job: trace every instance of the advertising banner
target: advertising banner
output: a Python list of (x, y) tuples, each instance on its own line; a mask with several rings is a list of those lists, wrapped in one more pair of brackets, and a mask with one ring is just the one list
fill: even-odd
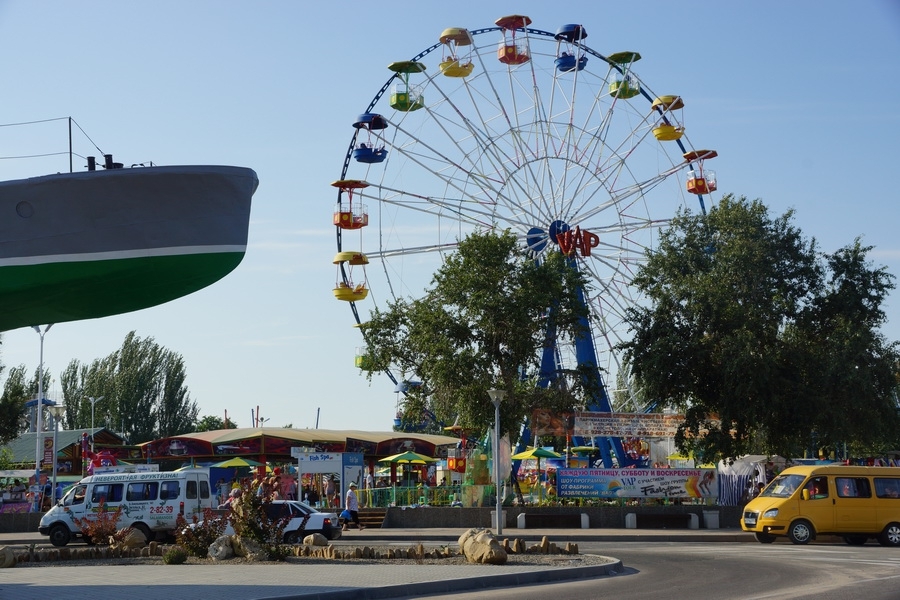
[(565, 498), (709, 498), (718, 497), (718, 483), (715, 469), (558, 469), (557, 474), (557, 496)]
[(574, 422), (574, 430), (576, 435), (588, 437), (618, 437), (661, 438), (674, 437), (678, 427), (684, 420), (684, 415), (677, 415), (654, 413), (626, 413), (584, 412), (580, 411), (575, 413)]

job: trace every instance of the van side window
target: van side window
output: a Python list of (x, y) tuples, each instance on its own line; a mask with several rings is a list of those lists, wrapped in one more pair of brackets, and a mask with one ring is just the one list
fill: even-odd
[(198, 494), (197, 485), (197, 481), (186, 481), (186, 499), (197, 499), (197, 492)]
[(818, 477), (814, 477), (807, 483), (806, 488), (809, 492), (810, 499), (823, 499), (829, 497), (827, 477), (823, 476)]
[(835, 480), (838, 497), (854, 497), (867, 498), (871, 497), (871, 492), (868, 478), (839, 477)]
[(880, 478), (876, 477), (874, 480), (875, 484), (876, 496), (880, 498), (900, 498), (900, 479), (896, 478)]
[(83, 504), (86, 491), (86, 486), (82, 485), (79, 485), (74, 488), (74, 492), (72, 494), (72, 499), (71, 504), (74, 505)]
[(140, 501), (157, 500), (158, 482), (138, 482), (136, 483), (129, 483), (125, 498), (129, 501)]
[(123, 495), (123, 484), (95, 484), (92, 491), (91, 500), (92, 503), (99, 503), (101, 500), (105, 503), (121, 502)]
[(162, 481), (161, 486), (160, 499), (164, 500), (169, 499), (177, 499), (180, 495), (180, 486), (178, 481)]

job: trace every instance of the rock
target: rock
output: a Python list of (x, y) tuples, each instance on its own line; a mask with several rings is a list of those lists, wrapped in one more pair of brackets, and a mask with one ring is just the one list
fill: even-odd
[(326, 537), (320, 533), (316, 533), (305, 536), (302, 542), (304, 546), (328, 546), (328, 541)]
[(217, 538), (208, 548), (208, 556), (214, 560), (225, 560), (233, 558), (235, 555), (231, 537), (232, 536), (224, 535)]
[(267, 559), (266, 554), (259, 543), (255, 540), (239, 536), (232, 536), (232, 545), (235, 555), (252, 560), (256, 560), (263, 561)]
[(460, 536), (459, 541), (460, 550), (469, 563), (482, 564), (506, 564), (508, 556), (500, 544), (489, 530), (481, 528), (473, 528), (468, 530)]
[(17, 558), (15, 554), (11, 548), (7, 546), (2, 546), (4, 547), (0, 547), (0, 568), (7, 568), (14, 567), (17, 563)]
[(141, 548), (145, 546), (147, 542), (145, 535), (141, 531), (132, 528), (117, 546), (117, 548), (131, 549), (136, 548)]

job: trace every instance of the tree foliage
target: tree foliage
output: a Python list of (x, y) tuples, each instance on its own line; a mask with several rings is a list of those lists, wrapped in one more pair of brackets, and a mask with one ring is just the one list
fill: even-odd
[(235, 421), (229, 417), (227, 421), (219, 417), (212, 415), (206, 415), (198, 420), (193, 431), (199, 432), (208, 431), (213, 431), (225, 429), (235, 429), (238, 427)]
[(474, 234), (461, 241), (434, 276), (430, 287), (420, 299), (400, 299), (389, 302), (384, 310), (376, 309), (362, 328), (366, 342), (367, 374), (389, 370), (421, 379), (423, 385), (405, 398), (403, 410), (408, 420), (415, 420), (422, 410), (431, 410), (441, 422), (456, 422), (463, 427), (480, 433), (494, 421), (494, 408), (486, 391), (491, 388), (501, 388), (508, 393), (501, 407), (501, 427), (515, 437), (524, 418), (535, 406), (565, 410), (579, 404), (586, 385), (577, 371), (557, 374), (568, 384), (555, 389), (539, 389), (534, 382), (543, 348), (554, 341), (548, 338), (548, 317), (553, 319), (557, 336), (574, 336), (582, 331), (586, 309), (577, 293), (586, 281), (559, 252), (550, 252), (538, 262), (527, 255), (512, 232)]
[[(75, 360), (71, 361), (62, 374), (61, 383), (66, 411), (67, 427), (72, 428), (86, 428), (91, 426), (93, 408), (95, 425), (102, 424), (122, 434), (133, 444), (193, 431), (200, 408), (190, 398), (185, 382), (186, 370), (181, 356), (160, 346), (151, 338), (140, 339), (134, 332), (129, 332), (119, 350), (102, 359), (96, 359), (89, 365), (84, 365)], [(92, 408), (89, 397), (98, 399)]]
[(25, 412), (25, 404), (28, 399), (28, 387), (25, 380), (25, 366), (21, 365), (12, 369), (8, 372), (0, 402), (0, 445), (5, 444), (19, 436), (23, 430), (23, 419)]
[(621, 345), (636, 382), (644, 394), (685, 413), (686, 420), (675, 438), (679, 448), (704, 460), (746, 454), (756, 439), (770, 451), (795, 456), (812, 443), (819, 447), (840, 442), (876, 443), (898, 425), (896, 395), (897, 345), (886, 341), (877, 329), (886, 319), (880, 305), (894, 286), (891, 274), (866, 262), (867, 248), (857, 242), (830, 255), (821, 255), (792, 223), (792, 211), (773, 219), (761, 202), (726, 196), (705, 216), (681, 211), (662, 235), (660, 246), (640, 269), (633, 283), (647, 295), (648, 305), (631, 307), (627, 313), (634, 339)]

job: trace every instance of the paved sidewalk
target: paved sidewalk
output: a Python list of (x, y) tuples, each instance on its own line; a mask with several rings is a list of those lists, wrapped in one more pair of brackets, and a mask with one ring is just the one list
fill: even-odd
[[(126, 597), (132, 600), (158, 600), (163, 597), (183, 600), (206, 600), (210, 598), (227, 598), (231, 600), (290, 599), (319, 599), (326, 600), (391, 598), (415, 594), (429, 594), (603, 576), (622, 568), (621, 562), (613, 557), (608, 565), (569, 568), (532, 566), (448, 565), (411, 564), (408, 560), (396, 565), (351, 563), (311, 565), (224, 565), (80, 567), (57, 566), (36, 568), (22, 567), (0, 570), (0, 599), (33, 600), (72, 595), (81, 598), (104, 597)], [(615, 541), (678, 541), (682, 542), (737, 541), (754, 541), (753, 536), (736, 530), (641, 530), (505, 529), (501, 537), (522, 538), (527, 543), (540, 540), (545, 534), (553, 543), (604, 541), (613, 543), (606, 554), (615, 555)], [(454, 542), (465, 529), (367, 529), (361, 532), (352, 530), (336, 543), (340, 545), (411, 545), (421, 542), (427, 547)], [(37, 534), (0, 534), (0, 546), (26, 547), (33, 543), (46, 545), (46, 538)]]

